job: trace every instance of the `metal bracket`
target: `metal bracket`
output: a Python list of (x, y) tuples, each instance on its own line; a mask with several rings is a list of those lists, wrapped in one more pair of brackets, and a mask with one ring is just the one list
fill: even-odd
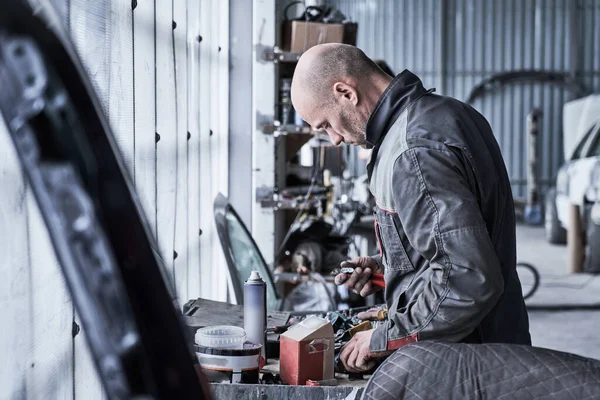
[(282, 51), (279, 47), (276, 46), (272, 48), (265, 48), (262, 53), (262, 60), (270, 62), (278, 63), (283, 62), (293, 63), (298, 61), (302, 53), (296, 53), (286, 52)]
[(285, 125), (280, 125), (278, 120), (274, 124), (262, 124), (262, 132), (266, 134), (272, 134), (276, 137), (281, 136), (285, 136), (289, 134), (309, 134), (314, 133), (309, 126)]
[(268, 201), (272, 201), (274, 196), (275, 191), (273, 187), (263, 186), (262, 186), (256, 189), (256, 201), (259, 202)]

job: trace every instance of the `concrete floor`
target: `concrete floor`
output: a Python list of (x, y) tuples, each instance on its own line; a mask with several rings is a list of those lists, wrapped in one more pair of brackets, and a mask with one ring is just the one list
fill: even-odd
[[(532, 264), (537, 268), (541, 276), (539, 289), (527, 302), (529, 307), (530, 329), (533, 345), (572, 353), (600, 360), (600, 310), (576, 311), (540, 311), (532, 308), (539, 306), (570, 304), (600, 304), (600, 275), (591, 275), (585, 274), (569, 275), (567, 267), (567, 246), (557, 246), (548, 244), (544, 236), (543, 228), (520, 225), (517, 228), (517, 246), (518, 260)], [(530, 276), (523, 274), (521, 279), (525, 289), (531, 280)]]

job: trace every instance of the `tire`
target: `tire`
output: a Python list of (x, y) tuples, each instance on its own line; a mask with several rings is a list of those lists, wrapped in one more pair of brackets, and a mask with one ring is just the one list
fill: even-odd
[(548, 242), (552, 244), (566, 244), (567, 240), (567, 232), (561, 225), (557, 215), (556, 198), (556, 189), (551, 187), (546, 194), (545, 209), (545, 231)]
[[(540, 281), (540, 277), (539, 273), (536, 268), (532, 265), (528, 263), (522, 262), (517, 262), (517, 272), (518, 274), (519, 268), (523, 269), (528, 270), (532, 277), (533, 281), (530, 288), (527, 292), (523, 292), (523, 299), (525, 300), (531, 297), (535, 293), (539, 286)], [(521, 281), (521, 276), (519, 278)]]

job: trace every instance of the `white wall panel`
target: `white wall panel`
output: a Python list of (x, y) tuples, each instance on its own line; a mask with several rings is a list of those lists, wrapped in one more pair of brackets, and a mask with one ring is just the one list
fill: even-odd
[(156, 126), (155, 43), (155, 23), (154, 2), (140, 1), (134, 11), (133, 21), (134, 83), (135, 87), (134, 96), (134, 161), (133, 171), (135, 187), (151, 229), (152, 233), (156, 238), (156, 151), (155, 132)]
[(253, 196), (252, 232), (256, 242), (264, 256), (267, 263), (273, 263), (275, 252), (275, 212), (269, 208), (263, 208), (256, 198), (256, 191), (262, 188), (271, 189), (275, 186), (275, 138), (262, 132), (262, 124), (274, 122), (275, 87), (275, 66), (273, 62), (261, 61), (262, 49), (275, 47), (275, 0), (254, 0), (253, 15), (253, 59), (254, 59), (252, 75), (253, 83), (252, 118), (253, 132), (253, 162), (252, 166), (253, 174), (252, 184)]
[(212, 266), (212, 248), (215, 244), (217, 239), (214, 234), (214, 222), (212, 208), (213, 200), (210, 196), (211, 192), (213, 174), (212, 167), (212, 146), (211, 135), (213, 116), (211, 108), (211, 80), (212, 75), (213, 51), (215, 41), (211, 27), (211, 22), (214, 18), (211, 0), (200, 0), (200, 35), (202, 39), (200, 43), (200, 88), (210, 88), (210, 90), (200, 90), (200, 156), (200, 228), (202, 232), (200, 236), (201, 261), (200, 266), (200, 274), (201, 294), (210, 293), (210, 298), (214, 298), (213, 293), (213, 279), (216, 275), (215, 270)]
[[(69, 0), (50, 0), (51, 5), (59, 16), (61, 20), (65, 25), (66, 26), (68, 26), (69, 1)], [(39, 0), (37, 1), (44, 2), (48, 0), (46, 0)]]
[[(212, 204), (217, 192), (227, 194), (228, 180), (228, 2), (215, 0), (174, 0), (138, 1), (134, 10), (130, 0), (50, 0), (69, 29), (72, 39), (106, 113), (119, 147), (168, 270), (169, 286), (175, 284), (180, 304), (198, 296), (226, 300), (227, 270), (214, 225)], [(0, 398), (102, 399), (106, 397), (95, 369), (83, 331), (72, 336), (73, 322), (80, 325), (36, 204), (25, 184), (7, 132), (0, 124), (0, 253), (4, 255), (0, 268), (0, 316), (3, 322), (0, 333)], [(174, 249), (178, 255), (174, 263)]]
[(187, 250), (188, 264), (188, 295), (189, 299), (199, 297), (201, 292), (200, 273), (201, 266), (200, 261), (200, 200), (201, 196), (200, 181), (200, 119), (199, 98), (201, 89), (200, 80), (200, 2), (195, 0), (189, 0), (187, 12), (187, 33), (188, 55), (187, 95), (188, 99), (187, 106), (187, 129), (190, 134), (187, 150), (188, 154), (188, 190), (187, 194), (188, 200), (188, 216), (187, 220), (188, 226), (188, 246)]
[[(85, 0), (71, 0), (69, 13), (71, 34), (77, 50), (97, 92), (104, 110), (107, 115), (118, 146), (124, 158), (129, 173), (133, 172), (134, 154), (133, 115), (133, 52), (131, 2), (125, 0), (89, 2)], [(103, 391), (96, 371), (91, 359), (83, 330), (75, 339), (74, 347), (75, 389), (75, 398), (97, 398), (103, 396)]]
[[(80, 400), (97, 399), (99, 400), (107, 398), (94, 364), (88, 344), (82, 329), (81, 332), (73, 338), (74, 357), (73, 361), (74, 371), (74, 400)], [(81, 327), (81, 320), (76, 313), (75, 318), (77, 326)]]
[(0, 399), (26, 398), (28, 390), (27, 376), (31, 367), (31, 347), (32, 343), (31, 316), (32, 303), (30, 287), (31, 283), (31, 272), (29, 268), (28, 230), (27, 218), (26, 191), (24, 179), (18, 165), (17, 156), (2, 117), (0, 117), (0, 183), (2, 187), (2, 194), (0, 198), (0, 252), (3, 256), (0, 265), (0, 316), (3, 322), (0, 328), (0, 359)]
[[(213, 69), (213, 76), (211, 92), (215, 100), (212, 112), (215, 118), (212, 148), (214, 177), (212, 183), (212, 189), (211, 198), (215, 198), (219, 192), (226, 196), (228, 195), (228, 161), (229, 119), (228, 106), (229, 92), (228, 88), (229, 80), (229, 65), (228, 61), (229, 45), (229, 10), (227, 1), (213, 0), (213, 14), (216, 18), (212, 24), (213, 32), (215, 39), (212, 44), (212, 49), (215, 59), (212, 64)], [(228, 273), (224, 257), (217, 234), (215, 229), (213, 236), (213, 264), (219, 268), (214, 268), (213, 281), (218, 283), (216, 290), (216, 299), (225, 300), (227, 295), (227, 288), (226, 284)]]
[(110, 72), (109, 58), (110, 50), (110, 27), (106, 17), (110, 12), (110, 2), (104, 1), (71, 0), (70, 4), (69, 21), (71, 36), (76, 49), (84, 65), (99, 98), (104, 112), (108, 114), (109, 109), (108, 105)]
[(155, 4), (156, 28), (156, 105), (157, 109), (156, 130), (160, 138), (156, 145), (157, 202), (157, 229), (159, 250), (167, 269), (171, 285), (173, 285), (173, 259), (175, 227), (175, 203), (177, 159), (176, 154), (177, 147), (176, 128), (175, 70), (173, 40), (173, 5), (171, 0), (156, 0)]
[[(108, 115), (113, 133), (123, 156), (131, 177), (134, 168), (134, 86), (133, 79), (134, 75), (133, 58), (133, 20), (131, 4), (131, 0), (113, 0), (109, 2), (110, 6), (109, 13), (106, 18), (107, 23), (108, 43), (109, 51), (107, 55), (108, 59), (103, 61), (109, 65), (108, 86)], [(85, 7), (90, 6), (87, 1)]]
[(186, 1), (174, 1), (173, 6), (173, 18), (174, 24), (173, 37), (175, 61), (175, 87), (176, 109), (176, 154), (176, 168), (175, 179), (176, 183), (175, 202), (175, 235), (174, 250), (178, 256), (173, 261), (174, 282), (179, 304), (182, 305), (189, 300), (188, 295), (188, 199), (188, 156), (187, 113), (188, 93), (187, 32)]
[(30, 349), (28, 387), (28, 397), (39, 399), (72, 399), (74, 389), (73, 340), (72, 335), (73, 317), (73, 305), (53, 249), (47, 229), (44, 223), (37, 203), (31, 190), (27, 189), (26, 202), (28, 221), (28, 239), (30, 256), (29, 271), (30, 314), (28, 335), (31, 339)]

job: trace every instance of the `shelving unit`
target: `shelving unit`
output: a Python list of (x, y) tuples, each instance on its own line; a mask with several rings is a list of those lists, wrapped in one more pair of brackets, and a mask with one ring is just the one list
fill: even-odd
[[(288, 180), (288, 169), (291, 163), (299, 160), (298, 153), (303, 146), (314, 139), (313, 149), (329, 143), (328, 135), (312, 130), (309, 126), (299, 124), (297, 119), (292, 117), (282, 118), (281, 107), (292, 104), (289, 95), (290, 82), (301, 53), (285, 52), (281, 46), (278, 1), (268, 0), (254, 11), (253, 20), (254, 27), (261, 27), (254, 30), (253, 79), (253, 124), (254, 128), (252, 186), (253, 194), (252, 233), (267, 263), (272, 264), (279, 247), (297, 213), (303, 209), (316, 209), (327, 196), (311, 194), (307, 200), (302, 195), (282, 196), (281, 192), (288, 188), (288, 184), (296, 183), (303, 186), (310, 184), (311, 178), (306, 181), (306, 172)], [(282, 79), (289, 79), (286, 83), (287, 96), (282, 103), (280, 94)], [(313, 159), (321, 165), (325, 157), (318, 156), (314, 152)], [(322, 177), (317, 177), (316, 188), (322, 188)]]
[[(304, 195), (282, 196), (281, 192), (288, 188), (288, 166), (294, 159), (299, 160), (297, 156), (300, 149), (312, 140), (328, 140), (327, 135), (313, 130), (310, 126), (288, 123), (294, 121), (289, 95), (282, 103), (280, 90), (283, 79), (291, 79), (301, 53), (284, 52), (277, 45), (270, 48), (264, 46), (260, 52), (261, 69), (268, 67), (272, 72), (270, 78), (274, 85), (272, 104), (273, 119), (266, 120), (261, 126), (262, 140), (271, 145), (271, 157), (274, 157), (273, 174), (269, 179), (274, 185), (267, 187), (257, 188), (256, 201), (255, 207), (260, 206), (260, 216), (269, 215), (268, 219), (261, 220), (261, 225), (252, 231), (255, 236), (269, 237), (268, 247), (259, 245), (267, 258), (271, 258), (268, 262), (273, 262), (275, 252), (298, 212), (318, 208), (322, 201), (326, 199), (326, 195), (322, 194), (316, 195), (312, 193), (307, 200)], [(286, 113), (282, 111), (282, 107), (290, 107)], [(310, 185), (310, 180), (300, 184), (305, 185)], [(264, 157), (267, 157), (265, 145), (264, 152)], [(264, 174), (267, 179), (265, 171), (256, 171)], [(288, 117), (282, 122), (284, 114)], [(287, 81), (288, 89), (291, 82)], [(267, 233), (273, 232), (272, 236)], [(263, 101), (265, 96), (263, 90)]]

